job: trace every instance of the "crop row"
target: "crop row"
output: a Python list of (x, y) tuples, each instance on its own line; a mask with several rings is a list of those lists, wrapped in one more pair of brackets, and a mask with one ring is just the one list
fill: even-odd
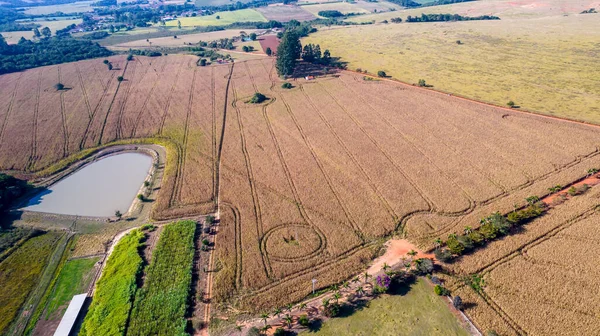
[(196, 228), (196, 221), (180, 221), (165, 227), (153, 252), (152, 260), (146, 271), (144, 285), (137, 293), (129, 324), (127, 335), (185, 335), (186, 323), (185, 315), (188, 304), (188, 296), (192, 279), (192, 272), (194, 253), (194, 239)]
[(143, 261), (138, 251), (143, 243), (144, 233), (136, 229), (129, 233), (119, 241), (107, 262), (100, 279), (97, 283), (95, 293), (91, 304), (80, 331), (79, 335), (124, 335), (127, 321), (132, 305), (137, 286), (136, 282), (143, 266)]

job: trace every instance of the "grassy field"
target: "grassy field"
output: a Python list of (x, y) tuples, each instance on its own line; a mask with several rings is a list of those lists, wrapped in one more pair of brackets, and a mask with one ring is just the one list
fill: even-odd
[(92, 12), (94, 8), (90, 5), (96, 1), (78, 1), (73, 3), (58, 5), (27, 7), (25, 10), (25, 14), (36, 15), (43, 15), (52, 14), (57, 12), (61, 12), (66, 14), (75, 13)]
[(142, 259), (138, 251), (142, 244), (144, 234), (138, 230), (133, 230), (119, 241), (107, 262), (100, 279), (96, 285), (96, 290), (91, 304), (81, 328), (79, 335), (115, 335), (123, 333), (132, 305), (137, 286), (136, 282), (142, 267)]
[[(191, 43), (196, 44), (203, 40), (205, 42), (217, 40), (224, 38), (231, 38), (240, 35), (240, 30), (230, 29), (232, 30), (217, 31), (213, 32), (178, 35), (177, 39), (173, 38), (173, 36), (149, 39), (149, 43), (146, 39), (143, 39), (127, 42), (114, 45), (113, 48), (120, 48), (124, 49), (135, 48), (162, 47), (180, 47), (184, 45), (184, 43)], [(255, 29), (247, 29), (243, 30), (248, 34), (258, 31)]]
[(185, 335), (186, 321), (185, 316), (192, 277), (192, 270), (194, 254), (194, 238), (196, 227), (196, 221), (181, 221), (165, 227), (154, 250), (151, 262), (147, 269), (143, 286), (136, 296), (135, 304), (132, 311), (128, 331), (128, 335)]
[(37, 284), (38, 280), (44, 269), (48, 260), (54, 249), (61, 235), (57, 233), (47, 233), (30, 239), (15, 251), (0, 264), (0, 309), (0, 334), (4, 334), (30, 293)]
[[(320, 330), (310, 334), (322, 336), (349, 335), (391, 335), (393, 330), (393, 335), (457, 335), (466, 336), (470, 334), (464, 329), (448, 307), (445, 299), (436, 295), (433, 291), (433, 287), (429, 285), (423, 280), (418, 280), (405, 295), (385, 295), (370, 302), (369, 306), (347, 317), (331, 319), (323, 324)], [(301, 335), (308, 335), (308, 332)]]
[(600, 74), (600, 69), (597, 65), (597, 42), (600, 38), (600, 22), (595, 15), (572, 15), (537, 19), (441, 23), (413, 23), (391, 24), (384, 27), (378, 25), (322, 30), (305, 39), (303, 43), (317, 43), (349, 63), (349, 69), (363, 68), (374, 74), (383, 69), (390, 76), (409, 83), (415, 83), (422, 78), (436, 89), (504, 106), (510, 99), (524, 109), (596, 123), (600, 123), (600, 86), (596, 84)]
[[(200, 7), (205, 6), (218, 6), (231, 4), (238, 1), (226, 0), (196, 0), (195, 2), (196, 6)], [(239, 0), (240, 2), (245, 3), (252, 1), (253, 0)]]
[[(264, 16), (255, 10), (251, 9), (243, 9), (234, 11), (218, 12), (212, 15), (182, 18), (175, 20), (167, 21), (166, 24), (167, 27), (177, 27), (179, 19), (181, 23), (182, 27), (199, 26), (219, 26), (226, 25), (237, 22), (265, 22), (267, 21)], [(218, 15), (220, 18), (216, 19)]]
[(91, 258), (77, 259), (69, 261), (65, 264), (60, 273), (49, 300), (44, 316), (45, 320), (51, 318), (54, 313), (58, 311), (58, 315), (62, 316), (64, 310), (74, 295), (85, 293), (93, 277), (91, 271), (100, 258)]

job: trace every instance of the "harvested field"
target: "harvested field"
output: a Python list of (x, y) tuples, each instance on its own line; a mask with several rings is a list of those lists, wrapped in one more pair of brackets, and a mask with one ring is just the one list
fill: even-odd
[(263, 51), (264, 52), (266, 53), (267, 48), (271, 49), (273, 55), (275, 55), (280, 42), (276, 35), (266, 35), (259, 37), (258, 40)]
[[(364, 81), (363, 76), (346, 71), (312, 80), (292, 79), (293, 89), (283, 90), (274, 70), (274, 58), (205, 67), (195, 66), (196, 57), (178, 56), (152, 58), (138, 57), (127, 63), (121, 55), (110, 59), (118, 70), (108, 71), (99, 59), (31, 70), (0, 77), (1, 96), (0, 119), (7, 125), (0, 134), (0, 168), (32, 173), (82, 149), (115, 142), (151, 142), (167, 146), (167, 162), (159, 196), (154, 205), (154, 218), (172, 218), (213, 212), (220, 201), (220, 220), (212, 273), (214, 282), (212, 306), (219, 315), (229, 307), (256, 312), (302, 299), (311, 291), (311, 279), (316, 278), (321, 289), (363, 271), (382, 245), (382, 238), (399, 231), (418, 246), (431, 249), (435, 238), (462, 231), (465, 226), (477, 227), (481, 218), (497, 211), (508, 213), (533, 194), (543, 198), (551, 187), (581, 180), (590, 168), (600, 167), (600, 136), (597, 127), (503, 109), (389, 81)], [(549, 222), (589, 210), (595, 199), (595, 188), (568, 201), (570, 208), (558, 206), (538, 221), (529, 224), (521, 235), (490, 243), (489, 247), (463, 259), (452, 266), (460, 275), (477, 272), (517, 249), (521, 238), (534, 239), (557, 227)], [(256, 92), (264, 93), (270, 100), (257, 106), (245, 102)], [(57, 92), (48, 87), (59, 76), (72, 90)], [(40, 88), (40, 107), (36, 116), (37, 95), (25, 95), (20, 87)], [(517, 242), (502, 250), (502, 243), (514, 238)], [(124, 73), (125, 81), (118, 83), (114, 77)], [(42, 148), (36, 139), (46, 136)]]
[(273, 20), (281, 22), (287, 22), (291, 20), (296, 20), (301, 22), (306, 21), (314, 20), (316, 16), (309, 12), (305, 10), (301, 7), (293, 5), (288, 5), (277, 4), (273, 5), (270, 5), (266, 7), (260, 7), (256, 10), (261, 13), (267, 20)]
[(311, 13), (317, 17), (321, 17), (317, 13), (321, 11), (332, 10), (336, 10), (344, 14), (355, 13), (370, 13), (370, 11), (362, 8), (358, 5), (353, 3), (341, 2), (337, 2), (333, 3), (323, 3), (317, 4), (303, 5), (300, 7)]
[[(173, 36), (155, 38), (143, 39), (112, 45), (111, 48), (121, 49), (138, 48), (165, 47), (181, 47), (187, 44), (197, 44), (201, 41), (208, 42), (225, 38), (232, 38), (240, 35), (240, 30), (230, 29), (232, 30), (227, 30), (203, 33), (179, 35), (177, 39), (173, 38)], [(244, 30), (247, 34), (261, 31), (256, 29), (248, 29)], [(177, 31), (172, 33), (177, 34)]]

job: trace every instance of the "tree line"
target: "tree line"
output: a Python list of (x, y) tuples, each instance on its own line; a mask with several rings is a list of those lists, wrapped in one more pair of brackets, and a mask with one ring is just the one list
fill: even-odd
[(277, 53), (276, 68), (279, 75), (284, 77), (292, 75), (296, 66), (298, 59), (302, 59), (303, 61), (317, 64), (328, 65), (330, 64), (332, 60), (329, 50), (325, 50), (321, 55), (321, 50), (320, 45), (308, 44), (302, 47), (300, 40), (301, 32), (295, 29), (288, 29), (283, 35), (280, 43), (277, 49)]
[(474, 17), (462, 16), (458, 14), (423, 14), (419, 17), (408, 16), (405, 22), (432, 22), (455, 21), (460, 21), (481, 20), (500, 20), (500, 18), (496, 16), (485, 15)]
[(42, 38), (38, 43), (22, 38), (18, 44), (12, 45), (7, 44), (3, 36), (0, 33), (0, 74), (14, 72), (36, 67), (77, 61), (85, 59), (110, 56), (112, 52), (94, 42), (87, 40), (79, 40), (68, 37), (62, 37)]

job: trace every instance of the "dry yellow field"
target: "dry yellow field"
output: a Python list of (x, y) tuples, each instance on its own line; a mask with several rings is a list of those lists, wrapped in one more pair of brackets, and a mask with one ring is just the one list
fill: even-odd
[[(324, 28), (304, 39), (303, 43), (317, 43), (349, 63), (349, 69), (363, 68), (372, 73), (382, 70), (396, 79), (410, 83), (423, 79), (435, 89), (505, 106), (510, 99), (523, 109), (596, 123), (600, 123), (600, 93), (597, 43), (600, 39), (600, 21), (597, 14), (577, 15), (505, 19), (498, 21), (474, 21), (466, 22), (382, 24), (328, 29)], [(378, 21), (395, 17), (406, 18), (407, 13), (421, 14), (414, 12), (401, 11), (373, 16)], [(355, 19), (367, 18), (362, 16)]]

